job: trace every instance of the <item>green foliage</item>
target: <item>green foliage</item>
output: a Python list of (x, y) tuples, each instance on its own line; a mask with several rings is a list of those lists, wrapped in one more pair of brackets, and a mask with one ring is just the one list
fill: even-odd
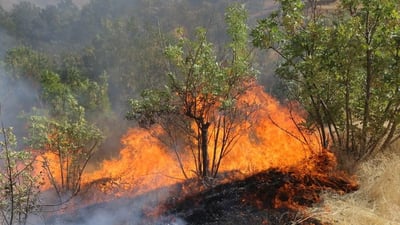
[[(168, 46), (165, 51), (166, 55), (174, 65), (175, 64), (179, 73), (169, 73), (170, 83), (170, 87), (173, 91), (182, 92), (187, 94), (183, 92), (190, 92), (193, 98), (204, 95), (209, 95), (209, 99), (204, 99), (204, 101), (216, 101), (220, 97), (226, 93), (228, 86), (228, 77), (224, 74), (222, 69), (216, 59), (212, 44), (206, 41), (206, 30), (199, 28), (196, 34), (196, 41), (192, 42), (184, 38), (180, 40), (180, 44), (173, 46)], [(189, 50), (185, 52), (186, 49), (190, 49)], [(204, 107), (208, 107), (205, 104)]]
[(103, 71), (98, 74), (94, 77), (87, 75), (91, 73), (84, 67), (84, 59), (78, 55), (70, 54), (63, 56), (61, 64), (57, 70), (60, 78), (60, 82), (65, 86), (69, 88), (79, 103), (81, 105), (85, 108), (88, 113), (102, 113), (107, 114), (110, 109), (110, 104), (108, 96), (108, 83), (109, 77), (107, 73)]
[(25, 139), (30, 147), (43, 153), (50, 152), (54, 154), (59, 159), (53, 162), (44, 155), (43, 158), (43, 165), (52, 184), (60, 197), (64, 194), (68, 193), (74, 195), (80, 190), (81, 176), (88, 162), (95, 152), (97, 147), (103, 138), (100, 130), (86, 121), (84, 117), (84, 113), (82, 111), (67, 117), (55, 119), (47, 116), (39, 115), (31, 115), (29, 118), (29, 138)]
[[(35, 85), (33, 85), (40, 93), (41, 104), (48, 104), (52, 106), (54, 111), (63, 111), (67, 110), (68, 105), (59, 104), (60, 102), (77, 101), (68, 104), (80, 104), (90, 113), (98, 112), (107, 113), (110, 109), (108, 94), (108, 75), (104, 72), (96, 78), (96, 81), (89, 79), (87, 75), (83, 74), (82, 67), (82, 59), (69, 55), (63, 56), (62, 63), (58, 63), (55, 59), (51, 60), (43, 53), (36, 51), (29, 47), (21, 46), (9, 50), (6, 55), (4, 62), (7, 71), (10, 72), (14, 80), (21, 80), (28, 79)], [(59, 73), (53, 72), (58, 71)]]
[[(175, 1), (119, 0), (115, 1), (105, 0), (92, 1), (80, 8), (76, 7), (70, 0), (65, 0), (43, 7), (38, 7), (31, 3), (17, 3), (8, 12), (4, 12), (0, 25), (12, 37), (22, 44), (39, 50), (53, 60), (59, 60), (54, 67), (43, 69), (58, 73), (61, 77), (62, 81), (66, 83), (64, 74), (59, 70), (64, 58), (63, 54), (74, 55), (79, 62), (77, 67), (81, 75), (100, 84), (100, 77), (103, 73), (108, 75), (108, 96), (115, 110), (126, 110), (121, 108), (127, 98), (139, 96), (142, 89), (158, 87), (165, 82), (164, 72), (167, 68), (163, 55), (165, 44), (171, 38), (175, 27), (180, 26), (189, 31), (186, 35), (192, 37), (191, 27), (206, 25), (208, 38), (214, 43), (216, 48), (222, 49), (228, 38), (224, 26), (224, 10), (232, 2), (228, 0), (212, 1)], [(245, 1), (246, 5), (258, 10), (263, 1), (259, 0)], [(219, 51), (219, 57), (226, 53)], [(35, 77), (40, 79), (40, 74)], [(86, 106), (87, 112), (91, 111)]]
[[(97, 117), (91, 121), (107, 118), (109, 109), (108, 92), (108, 77), (105, 72), (97, 78), (98, 82), (91, 80), (81, 72), (80, 59), (68, 55), (63, 58), (61, 64), (53, 58), (51, 62), (40, 53), (30, 48), (24, 47), (13, 48), (8, 52), (5, 61), (8, 71), (12, 72), (14, 79), (30, 79), (39, 93), (39, 100), (36, 104), (36, 108), (31, 116), (27, 116), (28, 120), (28, 133), (27, 144), (44, 154), (50, 152), (58, 156), (59, 161), (51, 161), (44, 157), (44, 169), (60, 198), (67, 193), (74, 195), (79, 191), (82, 173), (103, 138), (100, 130), (88, 121), (88, 114), (92, 115), (102, 113), (103, 117)], [(57, 165), (53, 165), (58, 163), (58, 169), (54, 169)]]
[[(5, 18), (7, 22), (4, 27), (8, 32), (10, 34), (16, 37), (19, 42), (26, 45), (31, 45), (37, 47), (38, 45), (47, 46), (51, 43), (65, 41), (71, 38), (72, 29), (76, 21), (79, 17), (79, 9), (70, 1), (64, 0), (55, 5), (49, 5), (42, 8), (31, 2), (23, 1), (13, 5), (12, 9), (7, 13)], [(73, 43), (71, 42), (70, 48)]]
[(162, 69), (165, 68), (165, 62), (162, 55), (162, 45), (163, 37), (159, 35), (159, 31), (149, 27), (147, 30), (139, 30), (137, 20), (133, 17), (126, 20), (119, 19), (114, 21), (108, 19), (103, 22), (104, 31), (98, 34), (89, 46), (88, 45), (83, 54), (83, 59), (85, 62), (84, 68), (89, 68), (88, 73), (97, 76), (93, 79), (97, 79), (99, 74), (107, 73), (111, 79), (109, 84), (110, 96), (114, 105), (119, 105), (126, 102), (121, 99), (127, 99), (128, 97), (138, 95), (144, 88), (148, 88), (157, 83), (162, 79)]
[(387, 1), (341, 1), (341, 10), (334, 12), (324, 12), (318, 11), (318, 5), (308, 4), (309, 8), (305, 8), (301, 1), (279, 1), (282, 6), (280, 10), (274, 13), (269, 17), (258, 22), (258, 26), (252, 30), (253, 45), (265, 49), (270, 49), (279, 54), (282, 60), (275, 73), (295, 86), (291, 86), (292, 97), (300, 102), (309, 114), (308, 123), (312, 128), (318, 128), (321, 138), (321, 144), (325, 147), (332, 144), (341, 149), (345, 149), (360, 158), (384, 148), (399, 137), (399, 129), (398, 125), (399, 109), (398, 55), (399, 43), (391, 37), (399, 32), (399, 2), (389, 0)]
[(130, 99), (129, 102), (131, 109), (126, 115), (127, 119), (132, 120), (136, 120), (144, 126), (149, 126), (156, 122), (153, 120), (158, 116), (164, 114), (173, 112), (175, 110), (173, 105), (170, 105), (171, 97), (169, 92), (161, 90), (151, 90), (147, 89), (142, 92), (140, 100), (134, 99)]
[[(167, 85), (162, 89), (153, 89), (144, 91), (140, 100), (130, 100), (131, 108), (127, 115), (127, 119), (134, 119), (145, 125), (160, 124), (171, 137), (176, 137), (177, 133), (186, 135), (180, 138), (190, 140), (190, 145), (198, 150), (193, 154), (196, 166), (196, 175), (204, 179), (210, 176), (216, 176), (222, 159), (231, 149), (231, 145), (238, 136), (239, 130), (234, 124), (244, 120), (244, 116), (238, 108), (237, 101), (249, 87), (255, 75), (249, 60), (250, 54), (247, 46), (248, 34), (246, 10), (241, 5), (234, 5), (227, 10), (226, 17), (228, 32), (233, 40), (227, 46), (230, 53), (223, 61), (218, 61), (214, 45), (207, 40), (207, 30), (203, 28), (197, 28), (194, 40), (187, 38), (184, 33), (184, 28), (176, 29), (177, 43), (166, 46), (165, 55), (169, 60), (171, 69), (168, 75)], [(209, 157), (208, 145), (213, 148), (213, 153)], [(216, 130), (209, 133), (212, 128)]]
[[(79, 191), (80, 186), (81, 176), (88, 162), (96, 150), (102, 139), (101, 131), (96, 127), (88, 122), (85, 117), (85, 108), (79, 102), (75, 96), (79, 96), (83, 91), (87, 91), (93, 85), (84, 78), (83, 82), (79, 80), (74, 80), (75, 85), (71, 88), (67, 85), (61, 82), (60, 75), (47, 71), (42, 74), (41, 80), (43, 101), (48, 104), (49, 108), (48, 112), (44, 111), (39, 114), (39, 111), (34, 110), (34, 114), (28, 117), (29, 127), (29, 136), (27, 140), (28, 145), (34, 149), (44, 152), (52, 152), (60, 159), (56, 162), (49, 162), (45, 159), (44, 165), (58, 164), (58, 171), (54, 171), (49, 167), (45, 167), (54, 187), (60, 196), (68, 192), (73, 195)], [(56, 180), (56, 173), (62, 176)], [(94, 88), (101, 88), (95, 85)], [(86, 103), (87, 107), (91, 105)], [(93, 89), (97, 92), (99, 90)]]
[(0, 223), (5, 225), (18, 224), (26, 224), (28, 216), (36, 211), (38, 207), (39, 182), (39, 178), (33, 174), (33, 167), (32, 165), (34, 160), (30, 153), (26, 151), (19, 151), (15, 150), (17, 144), (16, 139), (12, 132), (12, 128), (6, 128), (2, 125), (0, 132), (1, 135), (0, 140), (0, 210), (1, 214)]
[[(86, 77), (82, 75), (81, 71), (78, 67), (76, 62), (70, 62), (74, 59), (65, 57), (63, 66), (55, 66), (61, 72), (62, 76), (55, 72), (56, 69), (51, 70), (48, 61), (43, 59), (41, 54), (29, 48), (23, 47), (19, 47), (9, 51), (6, 60), (6, 64), (10, 71), (14, 71), (15, 79), (22, 79), (27, 77), (35, 82), (38, 90), (40, 99), (39, 110), (34, 109), (33, 115), (28, 116), (29, 130), (29, 135), (27, 142), (31, 147), (40, 150), (53, 152), (59, 158), (58, 162), (51, 162), (60, 164), (58, 173), (63, 174), (60, 180), (55, 179), (54, 171), (49, 167), (45, 167), (47, 174), (51, 179), (56, 190), (60, 195), (69, 192), (75, 195), (79, 189), (81, 176), (89, 160), (93, 155), (102, 139), (101, 131), (87, 120), (86, 110), (90, 113), (105, 113), (109, 110), (107, 78), (106, 73), (99, 77), (100, 82), (91, 81)], [(45, 162), (46, 166), (50, 162)]]
[(19, 4), (15, 5), (11, 13), (10, 12), (10, 17), (12, 18), (15, 35), (20, 38), (24, 37), (25, 36), (37, 38), (39, 34), (35, 31), (34, 26), (35, 28), (34, 23), (40, 19), (40, 7), (37, 6), (32, 3), (28, 2), (22, 2)]
[(50, 62), (47, 56), (41, 53), (40, 53), (29, 47), (24, 46), (20, 46), (9, 50), (6, 55), (4, 60), (7, 70), (10, 71), (15, 78), (27, 78), (33, 81), (39, 81), (42, 71), (46, 70), (51, 68)]

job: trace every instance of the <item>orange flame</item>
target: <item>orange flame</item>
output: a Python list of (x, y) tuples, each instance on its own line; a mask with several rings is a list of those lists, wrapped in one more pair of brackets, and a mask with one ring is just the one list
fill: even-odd
[(298, 112), (294, 112), (290, 109), (279, 104), (279, 102), (263, 91), (261, 86), (253, 87), (252, 91), (247, 93), (246, 99), (253, 99), (259, 106), (254, 116), (257, 123), (252, 128), (247, 135), (242, 137), (235, 147), (235, 149), (226, 159), (223, 166), (224, 170), (232, 170), (237, 169), (247, 174), (256, 172), (272, 168), (286, 169), (300, 165), (306, 165), (313, 166), (308, 161), (310, 157), (322, 151), (317, 136), (309, 133), (301, 132), (296, 124), (304, 121)]
[[(315, 134), (301, 133), (295, 123), (303, 121), (300, 115), (281, 105), (274, 99), (263, 91), (261, 86), (256, 86), (246, 94), (246, 99), (255, 102), (259, 107), (254, 116), (257, 122), (246, 134), (242, 135), (232, 151), (223, 161), (220, 168), (221, 172), (234, 170), (247, 175), (271, 168), (285, 169), (302, 166), (306, 169), (313, 169), (313, 156), (325, 151), (320, 147), (318, 139)], [(130, 193), (139, 193), (175, 183), (184, 179), (183, 175), (173, 151), (168, 149), (155, 137), (154, 132), (161, 132), (161, 128), (157, 127), (150, 131), (142, 128), (132, 128), (122, 139), (123, 147), (118, 158), (104, 161), (98, 170), (84, 174), (83, 182), (87, 184), (105, 178), (109, 178), (115, 186)], [(194, 164), (189, 156), (184, 156), (185, 164), (185, 169), (194, 169)], [(332, 154), (329, 160), (335, 160)]]
[(147, 191), (162, 186), (166, 186), (174, 183), (178, 180), (182, 180), (183, 177), (175, 160), (168, 152), (162, 144), (149, 132), (142, 128), (136, 128), (128, 131), (128, 133), (122, 138), (122, 142), (125, 146), (120, 152), (119, 158), (104, 161), (99, 170), (86, 174), (83, 181), (85, 183), (89, 183), (99, 179), (108, 178), (112, 179), (120, 189), (129, 191), (138, 192)]
[[(306, 174), (312, 171), (320, 171), (321, 163), (330, 168), (334, 167), (336, 163), (334, 155), (325, 149), (321, 148), (317, 135), (309, 132), (301, 132), (298, 124), (304, 120), (300, 110), (296, 110), (283, 106), (276, 100), (263, 91), (262, 86), (256, 86), (247, 92), (244, 101), (253, 102), (258, 106), (252, 117), (256, 121), (247, 132), (241, 135), (237, 143), (221, 163), (220, 172), (238, 171), (237, 174), (250, 175), (267, 169), (276, 168), (282, 171), (287, 171), (294, 168), (302, 173)], [(159, 127), (154, 127), (149, 130), (137, 127), (129, 130), (121, 141), (124, 146), (120, 151), (119, 157), (103, 161), (97, 170), (83, 173), (82, 186), (90, 187), (92, 185), (97, 185), (97, 189), (105, 193), (105, 200), (113, 197), (138, 195), (161, 187), (165, 187), (184, 180), (185, 178), (174, 151), (166, 147), (156, 136), (163, 130)], [(57, 171), (57, 161), (55, 156), (50, 153), (46, 153), (42, 157), (51, 171)], [(186, 171), (193, 171), (195, 167), (192, 156), (189, 154), (180, 156)], [(98, 195), (84, 197), (90, 201), (102, 201)], [(44, 188), (51, 188), (51, 183), (47, 182)], [(60, 178), (54, 177), (52, 181), (58, 181)], [(190, 177), (195, 175), (191, 172)]]

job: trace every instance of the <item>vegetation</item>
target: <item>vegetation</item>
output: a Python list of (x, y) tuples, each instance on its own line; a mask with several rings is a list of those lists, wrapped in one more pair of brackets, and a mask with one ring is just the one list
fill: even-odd
[(388, 147), (392, 143), (400, 137), (399, 118), (400, 118), (399, 59), (400, 40), (398, 36), (400, 29), (400, 17), (399, 13), (400, 5), (397, 1), (387, 1), (383, 4), (379, 1), (341, 1), (339, 11), (334, 13), (329, 13), (319, 10), (318, 1), (308, 1), (306, 5), (301, 1), (289, 1), (281, 0), (281, 9), (267, 18), (259, 21), (257, 26), (253, 31), (253, 44), (261, 48), (274, 51), (280, 55), (281, 61), (276, 73), (288, 83), (293, 98), (301, 103), (308, 113), (307, 123), (303, 124), (309, 129), (315, 129), (319, 131), (322, 147), (333, 146), (352, 155), (357, 159), (361, 159)]
[(78, 113), (77, 118), (70, 118), (62, 120), (57, 120), (42, 116), (35, 115), (30, 117), (30, 132), (29, 145), (33, 148), (44, 152), (49, 152), (53, 154), (57, 157), (58, 165), (52, 165), (54, 160), (47, 159), (53, 155), (42, 154), (43, 167), (57, 193), (61, 199), (63, 194), (76, 195), (80, 189), (81, 180), (83, 172), (94, 153), (102, 138), (101, 133), (97, 128), (91, 125), (83, 118), (81, 113)]
[[(107, 84), (104, 76), (102, 83), (91, 81), (83, 76), (81, 72), (74, 63), (73, 57), (66, 57), (61, 65), (29, 47), (21, 46), (8, 51), (5, 58), (6, 68), (10, 73), (15, 83), (21, 80), (29, 80), (33, 85), (33, 93), (37, 93), (31, 115), (26, 116), (28, 124), (28, 133), (27, 143), (31, 148), (39, 150), (43, 153), (50, 152), (58, 157), (58, 165), (53, 165), (43, 156), (43, 166), (46, 173), (60, 198), (67, 193), (74, 195), (79, 191), (81, 176), (89, 160), (93, 155), (102, 138), (100, 130), (87, 120), (85, 112), (106, 114), (109, 106), (107, 95)], [(51, 71), (59, 71), (61, 75)]]
[(0, 220), (1, 224), (7, 225), (18, 224), (26, 224), (29, 215), (37, 210), (38, 206), (39, 182), (39, 177), (33, 174), (33, 164), (34, 160), (30, 153), (26, 151), (19, 151), (15, 149), (17, 144), (16, 139), (12, 132), (12, 128), (5, 128), (2, 122), (1, 124), (0, 151), (0, 209), (1, 215)]
[(400, 156), (398, 151), (399, 147), (399, 142), (397, 142), (388, 150), (392, 151), (381, 152), (377, 153), (374, 157), (367, 160), (358, 167), (354, 172), (358, 177), (360, 184), (360, 191), (343, 196), (326, 194), (324, 204), (319, 208), (313, 212), (320, 218), (328, 222), (333, 222), (338, 225), (353, 224), (374, 224), (378, 225), (397, 224), (400, 222), (400, 215), (396, 212), (400, 204), (398, 197), (400, 193), (397, 187), (400, 185), (400, 178), (393, 176), (393, 172), (399, 170), (399, 165)]
[[(113, 155), (112, 149), (119, 145), (119, 139), (128, 126), (141, 126), (153, 129), (161, 128), (158, 138), (173, 151), (185, 177), (191, 172), (205, 181), (217, 176), (221, 164), (244, 130), (252, 124), (246, 123), (255, 107), (242, 97), (255, 81), (255, 71), (262, 71), (256, 79), (283, 102), (295, 100), (307, 113), (306, 121), (300, 127), (319, 134), (321, 146), (337, 150), (338, 156), (347, 155), (356, 160), (379, 157), (382, 151), (400, 139), (400, 4), (398, 0), (340, 0), (326, 8), (320, 5), (335, 1), (276, 0), (280, 7), (267, 16), (272, 8), (264, 9), (270, 2), (262, 0), (242, 0), (230, 8), (231, 0), (182, 1), (164, 0), (92, 0), (78, 7), (70, 0), (60, 0), (52, 4), (37, 6), (31, 2), (21, 1), (6, 9), (0, 8), (0, 103), (11, 102), (13, 107), (2, 104), (2, 111), (6, 113), (6, 123), (15, 124), (15, 134), (27, 137), (24, 145), (16, 146), (16, 139), (9, 129), (2, 125), (0, 141), (0, 196), (1, 224), (25, 224), (29, 215), (37, 208), (38, 183), (32, 167), (33, 155), (41, 155), (45, 173), (61, 200), (79, 193), (83, 171), (94, 156), (100, 159)], [(195, 163), (195, 168), (187, 168), (182, 161), (183, 152), (188, 150)], [(128, 111), (127, 118), (139, 122), (128, 124), (123, 116)], [(250, 50), (253, 46), (262, 50), (256, 55)], [(50, 165), (50, 157), (55, 157), (58, 163)], [(248, 26), (258, 19), (252, 30)], [(22, 113), (24, 120), (16, 117)]]
[[(220, 49), (227, 38), (227, 34), (221, 35), (224, 18), (216, 12), (224, 10), (230, 1), (221, 1), (217, 4), (190, 2), (181, 2), (178, 6), (166, 1), (157, 1), (150, 3), (146, 1), (91, 1), (80, 9), (69, 0), (63, 0), (55, 4), (41, 7), (29, 2), (18, 3), (8, 10), (0, 9), (1, 31), (16, 40), (17, 45), (8, 46), (0, 49), (4, 59), (1, 64), (7, 74), (2, 79), (12, 86), (27, 81), (32, 101), (28, 104), (19, 98), (18, 90), (9, 89), (7, 94), (20, 103), (17, 112), (10, 112), (15, 115), (23, 113), (27, 124), (18, 123), (17, 133), (26, 135), (26, 144), (42, 153), (54, 153), (58, 158), (58, 165), (47, 165), (44, 158), (44, 168), (54, 187), (60, 196), (66, 193), (74, 194), (78, 191), (82, 172), (100, 144), (103, 135), (112, 140), (114, 134), (118, 138), (125, 130), (112, 128), (127, 126), (118, 121), (119, 126), (115, 126), (118, 114), (125, 110), (126, 98), (137, 96), (145, 88), (162, 87), (165, 80), (164, 72), (169, 68), (162, 52), (176, 34), (173, 30), (179, 25), (186, 32), (188, 27), (207, 24), (207, 32), (199, 30), (196, 41), (190, 41), (190, 33), (185, 33), (185, 40), (181, 40), (175, 47), (179, 45), (194, 49), (198, 48), (203, 53), (202, 60), (215, 67), (202, 68), (203, 72), (214, 69), (218, 75), (230, 73), (240, 75), (247, 65), (244, 46), (229, 46), (235, 53), (231, 52), (232, 62), (223, 62), (220, 58), (226, 54), (222, 51), (217, 56), (214, 51)], [(242, 112), (226, 107), (236, 100), (237, 96), (227, 96), (241, 90), (233, 90), (233, 84), (227, 84), (228, 79), (215, 77), (213, 86), (203, 88), (215, 88), (217, 84), (225, 85), (213, 98), (224, 98), (225, 109), (208, 99), (209, 103), (208, 107), (220, 107), (220, 115), (213, 115), (213, 120), (220, 121), (212, 129), (225, 126), (224, 132), (218, 134), (215, 141), (223, 139), (223, 147), (220, 155), (215, 154), (211, 164), (199, 170), (216, 175), (221, 160), (228, 151), (233, 140), (225, 137), (226, 133), (237, 128), (227, 121), (228, 117), (238, 120)], [(178, 80), (184, 73), (185, 68), (174, 65), (174, 71), (183, 70), (175, 74), (175, 80), (169, 80), (170, 84), (178, 85)], [(236, 39), (231, 43), (242, 44), (247, 40)], [(206, 40), (206, 36), (215, 42), (214, 46)], [(158, 18), (174, 15), (171, 19), (166, 20)], [(176, 56), (170, 54), (171, 66)], [(232, 29), (230, 35), (239, 38)], [(193, 12), (197, 15), (195, 20), (187, 20), (193, 18)], [(221, 63), (217, 67), (211, 63)], [(231, 24), (240, 22), (231, 20)], [(166, 9), (161, 14), (160, 8)], [(209, 60), (206, 56), (215, 57)], [(55, 181), (60, 177), (59, 184)], [(247, 29), (247, 27), (234, 29)], [(204, 126), (209, 123), (205, 121)], [(100, 129), (104, 132), (102, 136)]]
[[(202, 28), (197, 29), (196, 37), (194, 41), (188, 39), (184, 36), (182, 28), (177, 30), (178, 44), (167, 46), (165, 53), (171, 63), (172, 71), (168, 73), (168, 84), (162, 89), (145, 90), (142, 94), (142, 100), (131, 100), (131, 109), (126, 118), (138, 120), (140, 124), (148, 126), (154, 123), (161, 124), (171, 140), (176, 140), (177, 135), (184, 134), (183, 138), (189, 142), (182, 147), (186, 148), (189, 144), (196, 166), (195, 170), (197, 176), (203, 179), (216, 176), (222, 160), (229, 152), (239, 135), (241, 125), (248, 117), (250, 107), (244, 107), (239, 102), (241, 97), (252, 83), (255, 73), (251, 67), (249, 59), (250, 55), (247, 44), (247, 37), (246, 12), (243, 7), (236, 5), (227, 9), (226, 20), (228, 27), (228, 32), (232, 39), (229, 45), (230, 54), (222, 60), (218, 61), (213, 45), (206, 40), (206, 30)], [(179, 162), (180, 160), (178, 150), (176, 150)]]
[[(58, 165), (51, 165), (50, 161), (47, 159), (48, 155), (43, 154), (43, 166), (49, 177), (51, 182), (60, 198), (67, 193), (74, 195), (79, 191), (82, 174), (88, 162), (93, 155), (102, 138), (100, 130), (85, 119), (85, 108), (79, 104), (72, 92), (71, 88), (60, 82), (60, 77), (56, 74), (49, 72), (44, 72), (41, 79), (42, 89), (42, 98), (46, 103), (50, 105), (50, 110), (41, 113), (45, 115), (40, 115), (38, 111), (34, 110), (34, 115), (29, 116), (29, 136), (27, 140), (30, 147), (36, 150), (53, 153), (57, 157)], [(93, 96), (91, 100), (97, 100)]]

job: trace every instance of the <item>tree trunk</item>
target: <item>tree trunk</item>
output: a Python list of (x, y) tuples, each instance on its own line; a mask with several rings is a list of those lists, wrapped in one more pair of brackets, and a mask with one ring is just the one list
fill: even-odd
[(345, 149), (347, 152), (350, 151), (350, 131), (351, 127), (349, 126), (353, 125), (350, 123), (350, 115), (351, 117), (350, 108), (350, 83), (349, 74), (347, 71), (346, 75), (345, 92), (345, 115), (346, 120), (345, 131), (345, 136), (346, 134), (345, 140), (346, 144), (345, 145)]
[[(374, 53), (372, 49), (372, 44), (374, 32), (374, 26), (375, 26), (371, 20), (370, 11), (367, 11), (365, 25), (365, 41), (367, 45), (366, 54), (366, 70), (365, 87), (365, 91), (363, 119), (362, 129), (361, 134), (360, 157), (365, 156), (372, 149), (368, 149), (368, 134), (370, 115), (371, 88), (372, 88), (373, 67), (372, 66)], [(375, 25), (377, 22), (375, 20)]]
[(210, 124), (208, 123), (201, 123), (201, 130), (200, 128), (201, 134), (201, 145), (202, 163), (203, 165), (201, 173), (202, 178), (206, 178), (208, 176), (209, 168), (208, 146), (208, 129)]
[(365, 92), (363, 120), (361, 135), (360, 157), (362, 157), (369, 152), (369, 149), (367, 149), (368, 133), (367, 131), (369, 126), (370, 112), (371, 87), (372, 79), (372, 50), (368, 49), (366, 53), (366, 64), (367, 62), (366, 69), (365, 91)]
[(328, 146), (327, 136), (325, 130), (324, 122), (322, 116), (320, 112), (320, 108), (319, 104), (317, 104), (313, 95), (310, 95), (310, 98), (315, 111), (315, 118), (317, 122), (320, 129), (320, 142), (323, 148), (327, 148)]

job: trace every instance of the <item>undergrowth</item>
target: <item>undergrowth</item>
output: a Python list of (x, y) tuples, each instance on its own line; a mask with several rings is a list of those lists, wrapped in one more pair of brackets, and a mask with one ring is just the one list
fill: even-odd
[(397, 142), (385, 151), (378, 154), (371, 159), (361, 163), (356, 167), (355, 172), (360, 185), (360, 189), (353, 193), (344, 195), (326, 194), (324, 203), (316, 208), (309, 211), (322, 220), (335, 224), (342, 225), (355, 224), (364, 225), (393, 225), (400, 224), (400, 142)]

